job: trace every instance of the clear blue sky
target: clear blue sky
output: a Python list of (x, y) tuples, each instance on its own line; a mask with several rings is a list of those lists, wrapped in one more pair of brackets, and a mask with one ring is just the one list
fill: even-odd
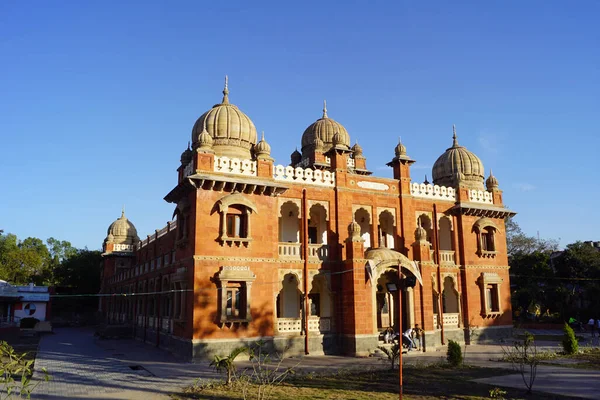
[(492, 167), (504, 192), (505, 203), (518, 212), (517, 221), (528, 234), (560, 239), (562, 245), (578, 240), (600, 240), (598, 225), (600, 118), (600, 1), (438, 1), (291, 2), (205, 1), (68, 1), (34, 2), (0, 1), (0, 228), (19, 236), (54, 237), (94, 249), (101, 247), (108, 225), (119, 216), (123, 203), (141, 238), (166, 224), (174, 208), (162, 199), (175, 186), (180, 154), (186, 148), (195, 119), (220, 100), (224, 74), (230, 77), (230, 100), (251, 117), (259, 132), (264, 130), (277, 163), (286, 164), (305, 128), (320, 116), (323, 98), (328, 100), (329, 116), (345, 125), (352, 139), (362, 144), (369, 168), (380, 176), (392, 176), (384, 164), (390, 160), (399, 135), (414, 159), (413, 179), (422, 181), (439, 155), (451, 144), (452, 124), (456, 124), (459, 142), (481, 158), (487, 174)]

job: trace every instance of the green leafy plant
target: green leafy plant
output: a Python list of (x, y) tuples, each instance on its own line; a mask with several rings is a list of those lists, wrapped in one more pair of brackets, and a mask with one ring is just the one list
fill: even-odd
[(562, 346), (565, 353), (569, 355), (574, 354), (578, 352), (579, 346), (577, 339), (573, 330), (566, 322), (563, 329), (564, 333), (562, 342)]
[(399, 362), (399, 344), (395, 343), (394, 343), (391, 348), (380, 346), (378, 347), (387, 357), (391, 364), (391, 370), (394, 370), (394, 366), (398, 364)]
[(448, 343), (447, 356), (447, 360), (450, 365), (454, 367), (461, 365), (463, 360), (461, 348), (459, 344), (453, 340), (449, 340)]
[(504, 397), (507, 393), (506, 391), (496, 387), (497, 388), (491, 389), (490, 389), (489, 393), (489, 397), (493, 399), (496, 399), (503, 400), (506, 398)]
[(226, 384), (231, 385), (233, 377), (235, 374), (236, 368), (234, 362), (235, 360), (240, 354), (249, 352), (247, 347), (240, 347), (235, 349), (227, 356), (223, 357), (224, 356), (215, 355), (213, 361), (211, 361), (210, 366), (212, 367), (219, 373), (225, 372), (227, 376), (226, 380)]
[[(42, 381), (32, 383), (33, 366), (34, 360), (26, 360), (27, 353), (18, 354), (6, 341), (0, 341), (0, 400), (16, 398), (31, 398), (31, 394)], [(50, 376), (46, 370), (42, 369), (44, 376), (44, 381), (50, 380)]]

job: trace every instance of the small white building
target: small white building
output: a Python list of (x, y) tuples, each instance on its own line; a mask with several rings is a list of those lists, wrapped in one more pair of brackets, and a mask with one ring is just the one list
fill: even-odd
[(36, 286), (32, 283), (25, 286), (18, 286), (12, 285), (5, 281), (0, 280), (0, 322), (7, 323), (19, 322), (20, 319), (28, 317), (35, 318), (41, 321), (45, 321), (49, 315), (49, 305), (50, 299), (49, 288), (46, 286)]

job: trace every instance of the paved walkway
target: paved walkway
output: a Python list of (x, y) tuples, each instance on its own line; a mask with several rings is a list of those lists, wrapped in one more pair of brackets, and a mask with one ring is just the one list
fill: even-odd
[[(52, 374), (52, 382), (42, 383), (34, 393), (33, 399), (55, 400), (62, 399), (169, 399), (168, 394), (180, 392), (182, 388), (191, 384), (197, 379), (216, 379), (221, 377), (208, 367), (208, 362), (194, 363), (184, 362), (157, 348), (134, 340), (99, 340), (94, 338), (92, 330), (80, 328), (64, 328), (42, 338), (36, 361), (35, 380), (41, 377), (39, 371), (43, 366)], [(600, 391), (600, 371), (575, 369), (556, 366), (540, 366), (534, 390), (585, 398), (597, 398)], [(357, 358), (330, 356), (309, 356), (301, 358), (289, 358), (284, 361), (283, 366), (294, 366), (298, 369), (329, 372), (345, 368), (387, 368), (388, 364), (376, 358)], [(498, 345), (474, 345), (467, 348), (466, 363), (484, 367), (511, 368), (509, 364), (498, 362), (502, 355), (502, 348)], [(424, 353), (413, 351), (403, 357), (405, 364), (429, 363), (445, 360), (445, 348), (434, 352)], [(516, 374), (478, 380), (492, 385), (524, 388), (521, 376)], [(558, 349), (557, 342), (539, 342), (542, 350)], [(238, 366), (242, 367), (248, 363), (241, 361)]]

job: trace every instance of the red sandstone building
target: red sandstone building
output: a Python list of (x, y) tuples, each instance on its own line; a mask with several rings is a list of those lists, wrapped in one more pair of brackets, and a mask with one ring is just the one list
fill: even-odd
[(350, 137), (345, 128), (326, 113), (303, 132), (300, 152), (294, 150), (289, 166), (274, 165), (265, 136), (259, 141), (252, 120), (229, 102), (227, 84), (222, 101), (201, 116), (192, 129), (192, 146), (183, 152), (176, 185), (164, 199), (175, 206), (174, 220), (140, 241), (134, 225), (123, 215), (110, 226), (104, 244), (103, 295), (100, 307), (109, 323), (130, 324), (135, 336), (194, 359), (228, 352), (234, 347), (261, 338), (279, 349), (290, 348), (293, 353), (365, 355), (377, 347), (382, 330), (391, 325), (397, 331), (418, 324), (425, 330), (424, 347), (429, 351), (449, 339), (468, 341), (469, 327), (477, 327), (477, 341), (507, 335), (511, 328), (511, 308), (504, 218), (514, 213), (505, 208), (496, 178), (490, 173), (484, 189), (484, 168), (479, 158), (458, 144), (455, 132), (452, 145), (438, 159), (433, 168), (433, 184), (415, 182), (410, 178), (413, 161), (399, 142), (388, 164), (393, 170), (393, 179), (371, 176), (360, 145), (350, 146)]

